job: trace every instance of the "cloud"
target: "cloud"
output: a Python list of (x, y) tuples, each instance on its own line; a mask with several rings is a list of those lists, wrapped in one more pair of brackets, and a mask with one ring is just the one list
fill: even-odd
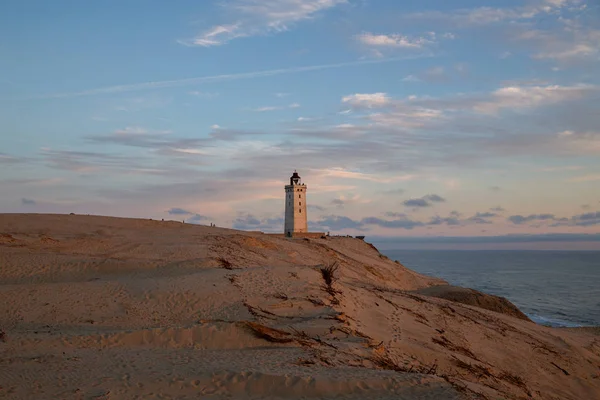
[(458, 28), (462, 28), (476, 26), (483, 26), (501, 23), (508, 21), (518, 22), (531, 20), (541, 15), (555, 13), (560, 10), (576, 4), (580, 3), (580, 0), (540, 0), (529, 2), (528, 6), (520, 7), (506, 8), (484, 7), (458, 9), (451, 11), (428, 11), (405, 14), (404, 18), (411, 21), (418, 20), (428, 20), (433, 22), (442, 23), (450, 24)]
[(499, 206), (494, 207), (490, 208), (490, 211), (497, 213), (500, 213), (506, 211), (503, 207)]
[(22, 162), (23, 160), (17, 157), (12, 156), (8, 154), (0, 152), (0, 164), (16, 164)]
[(171, 215), (190, 215), (194, 214), (193, 212), (179, 208), (172, 208), (166, 212)]
[(217, 46), (224, 44), (234, 39), (249, 36), (249, 33), (243, 32), (241, 24), (237, 23), (238, 24), (218, 25), (214, 26), (193, 39), (180, 41), (181, 44), (192, 46), (200, 46), (204, 47)]
[(323, 229), (327, 230), (336, 231), (347, 229), (365, 230), (363, 224), (359, 221), (355, 221), (347, 217), (343, 216), (329, 215), (330, 216), (325, 216), (318, 220), (314, 222), (314, 226), (318, 229)]
[[(141, 173), (178, 177), (176, 181), (190, 185), (202, 185), (196, 177), (210, 174), (210, 179), (229, 181), (235, 174), (244, 173), (247, 181), (278, 180), (281, 165), (291, 165), (301, 170), (309, 170), (312, 175), (311, 190), (354, 193), (361, 180), (369, 186), (387, 182), (391, 188), (393, 182), (424, 177), (427, 171), (459, 167), (478, 168), (508, 155), (515, 157), (542, 155), (548, 158), (600, 153), (600, 134), (579, 128), (599, 121), (592, 107), (593, 92), (586, 92), (585, 96), (565, 109), (563, 118), (558, 114), (566, 105), (533, 111), (523, 109), (509, 120), (502, 116), (472, 113), (474, 101), (489, 100), (493, 92), (486, 94), (449, 96), (441, 99), (423, 97), (408, 99), (395, 99), (385, 93), (387, 107), (374, 109), (364, 108), (353, 114), (352, 124), (336, 121), (334, 125), (328, 121), (308, 127), (292, 124), (290, 128), (277, 130), (277, 135), (264, 135), (260, 140), (243, 136), (258, 134), (251, 130), (216, 127), (205, 137), (185, 137), (131, 126), (109, 134), (90, 138), (92, 143), (140, 147), (151, 151), (140, 150), (139, 157), (127, 158), (114, 154), (52, 153), (52, 166), (76, 172), (110, 169), (126, 172), (136, 169)], [(216, 168), (223, 156), (229, 160), (228, 165)], [(581, 114), (587, 103), (589, 108), (589, 116)], [(353, 96), (356, 101), (374, 100)], [(162, 185), (155, 185), (155, 190), (162, 191)], [(568, 119), (561, 123), (552, 118)], [(180, 202), (184, 199), (174, 198), (172, 202)], [(49, 161), (49, 154), (44, 154), (45, 161)], [(569, 135), (557, 134), (569, 130)]]
[(448, 217), (433, 216), (427, 224), (428, 225), (432, 226), (441, 225), (456, 226), (461, 225), (461, 220), (456, 217), (452, 216)]
[(370, 200), (363, 200), (360, 195), (353, 194), (353, 195), (346, 196), (342, 195), (332, 200), (331, 203), (339, 208), (342, 208), (347, 205), (360, 204), (366, 204), (370, 202)]
[(56, 150), (47, 148), (43, 148), (41, 152), (42, 158), (49, 167), (57, 169), (81, 173), (89, 173), (107, 169), (116, 170), (125, 170), (129, 172), (137, 171), (142, 173), (143, 165), (137, 160), (133, 160), (128, 157), (96, 152), (63, 150)]
[(395, 196), (393, 195), (401, 195), (405, 193), (405, 190), (400, 188), (395, 188), (397, 189), (390, 189), (382, 191), (383, 194)]
[(527, 216), (517, 215), (510, 216), (506, 219), (513, 223), (518, 225), (530, 222), (543, 221), (554, 221), (558, 218), (553, 214), (545, 213), (547, 214), (531, 214)]
[(405, 206), (412, 207), (428, 207), (432, 205), (426, 200), (422, 198), (418, 198), (416, 199), (409, 199), (404, 201), (403, 203)]
[(600, 225), (600, 211), (593, 212), (588, 212), (572, 216), (569, 218), (557, 218), (549, 219), (554, 222), (549, 227), (558, 227), (571, 226), (586, 227), (591, 226)]
[(532, 58), (540, 60), (549, 60), (561, 63), (586, 60), (597, 61), (600, 54), (600, 46), (597, 45), (600, 41), (600, 30), (592, 28), (592, 25), (585, 25), (581, 18), (568, 18), (562, 17), (557, 20), (560, 25), (551, 30), (532, 29), (531, 28), (514, 33), (514, 41), (529, 43), (535, 49)]
[(426, 46), (435, 43), (431, 38), (421, 37), (412, 38), (404, 35), (396, 34), (387, 35), (383, 34), (376, 34), (365, 32), (355, 36), (356, 40), (360, 43), (367, 46), (379, 48), (391, 48), (414, 49), (420, 49)]
[(318, 205), (312, 204), (308, 204), (307, 207), (308, 210), (311, 211), (318, 211), (322, 212), (326, 210), (326, 208)]
[(574, 216), (571, 219), (571, 223), (577, 226), (585, 226), (600, 225), (600, 210), (595, 212), (591, 212)]
[(210, 127), (211, 131), (209, 135), (211, 139), (215, 139), (212, 141), (208, 140), (203, 143), (208, 147), (213, 148), (218, 144), (214, 141), (229, 141), (244, 140), (248, 140), (248, 137), (265, 135), (268, 133), (261, 131), (254, 131), (235, 129), (226, 128), (215, 124)]
[(3, 184), (20, 185), (43, 186), (53, 186), (62, 183), (66, 180), (62, 178), (34, 179), (36, 178), (25, 178), (23, 179), (9, 179), (0, 181), (0, 185)]
[(265, 106), (253, 109), (251, 111), (260, 112), (275, 111), (279, 110), (290, 109), (299, 108), (301, 104), (295, 103), (291, 103), (291, 104), (284, 106)]
[[(534, 108), (581, 99), (592, 93), (598, 92), (599, 87), (595, 85), (585, 84), (568, 86), (553, 85), (541, 86), (512, 86), (502, 87), (492, 92), (488, 99), (480, 99), (472, 98), (470, 107), (475, 111), (486, 114), (495, 114), (504, 109), (516, 109), (521, 110), (529, 108)], [(468, 107), (470, 102), (466, 101), (464, 104)]]
[(455, 211), (452, 211), (448, 217), (441, 217), (436, 215), (429, 220), (426, 225), (433, 226), (445, 225), (450, 226), (463, 226), (477, 224), (491, 224), (494, 223), (488, 219), (498, 216), (494, 213), (486, 212), (478, 212), (474, 215), (470, 217), (466, 218), (461, 218), (462, 214)]
[(406, 217), (402, 217), (392, 220), (386, 220), (375, 217), (368, 217), (361, 220), (362, 225), (374, 225), (379, 226), (384, 228), (412, 230), (413, 228), (424, 226), (423, 222), (412, 220)]
[(477, 212), (475, 216), (475, 218), (490, 218), (497, 217), (498, 215), (498, 214), (491, 212)]
[[(311, 174), (316, 177), (323, 178), (340, 179), (363, 180), (380, 183), (389, 183), (401, 181), (408, 181), (414, 179), (414, 175), (407, 174), (403, 175), (397, 174), (391, 177), (378, 176), (373, 174), (368, 174), (339, 167), (331, 167), (326, 169), (310, 169)], [(399, 189), (395, 189), (394, 193), (398, 194)]]
[(571, 182), (587, 182), (596, 181), (600, 180), (600, 174), (588, 174), (586, 175), (578, 176), (570, 179)]
[(186, 219), (186, 222), (191, 223), (198, 223), (206, 221), (210, 219), (209, 217), (202, 215), (198, 214), (194, 214), (191, 218)]
[(58, 93), (46, 95), (36, 96), (40, 99), (65, 98), (119, 93), (135, 91), (152, 90), (175, 87), (188, 86), (236, 80), (261, 78), (287, 74), (342, 68), (365, 65), (387, 63), (395, 62), (413, 58), (414, 57), (399, 57), (380, 59), (371, 59), (337, 63), (295, 67), (248, 72), (214, 75), (194, 78), (147, 82), (134, 84), (111, 86), (102, 88), (90, 89), (77, 92)]
[(448, 74), (443, 66), (438, 66), (427, 69), (420, 76), (421, 80), (428, 82), (442, 82), (448, 80), (449, 78)]
[(421, 227), (445, 225), (450, 226), (462, 226), (472, 224), (489, 224), (493, 223), (478, 215), (465, 219), (461, 219), (454, 215), (447, 217), (434, 216), (429, 221), (425, 222), (411, 219), (406, 214), (393, 212), (386, 212), (386, 216), (394, 219), (384, 219), (377, 217), (365, 217), (360, 220), (356, 220), (343, 216), (332, 216), (324, 217), (320, 220), (315, 222), (315, 227), (324, 227), (334, 231), (349, 229), (364, 231), (368, 230), (369, 226), (376, 226), (389, 229), (399, 229), (410, 230)]
[(412, 75), (408, 75), (401, 80), (404, 82), (419, 82), (422, 80), (416, 76), (411, 74)]
[(387, 217), (394, 218), (403, 218), (407, 217), (407, 214), (403, 213), (393, 212), (386, 212), (383, 214)]
[(429, 207), (433, 205), (432, 203), (446, 202), (446, 200), (440, 196), (435, 194), (430, 194), (419, 198), (415, 198), (406, 200), (402, 203), (408, 207), (416, 207), (420, 208)]
[(21, 204), (25, 206), (33, 206), (37, 204), (37, 202), (35, 200), (24, 198), (21, 199)]
[(125, 127), (127, 128), (117, 130), (111, 134), (99, 135), (93, 135), (86, 137), (90, 141), (99, 143), (116, 144), (134, 147), (161, 149), (170, 149), (174, 151), (178, 149), (186, 149), (194, 147), (196, 148), (207, 144), (207, 139), (202, 139), (178, 138), (170, 134), (170, 131), (149, 131), (140, 127)]
[(283, 232), (284, 222), (284, 217), (274, 217), (258, 218), (252, 214), (244, 213), (239, 213), (236, 219), (234, 219), (232, 227), (235, 229), (246, 230), (269, 232)]
[(342, 103), (347, 104), (355, 108), (377, 108), (384, 107), (390, 105), (391, 101), (390, 97), (388, 97), (386, 93), (377, 92), (379, 93), (360, 93), (344, 96), (342, 99)]
[(331, 202), (332, 204), (337, 206), (338, 208), (342, 208), (344, 206), (345, 202), (341, 199), (333, 199)]
[(219, 94), (220, 93), (206, 92), (199, 91), (195, 90), (197, 91), (192, 91), (188, 92), (189, 95), (198, 97), (209, 98), (213, 98), (218, 96)]
[(233, 0), (223, 4), (223, 8), (235, 22), (217, 25), (210, 28), (191, 39), (181, 40), (180, 43), (189, 46), (197, 46), (208, 47), (224, 45), (235, 39), (247, 37), (271, 34), (287, 31), (299, 22), (312, 19), (327, 10), (347, 2), (347, 0)]
[(431, 194), (423, 197), (423, 198), (432, 202), (445, 202), (446, 200), (440, 196), (435, 194)]

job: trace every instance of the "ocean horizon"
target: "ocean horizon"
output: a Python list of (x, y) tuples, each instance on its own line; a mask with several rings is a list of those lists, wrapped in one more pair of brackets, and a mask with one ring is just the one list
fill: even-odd
[(512, 302), (536, 323), (556, 327), (600, 326), (600, 251), (590, 250), (502, 250), (433, 249), (423, 250), (390, 249), (380, 249), (381, 253), (411, 269), (425, 275), (439, 277), (454, 285), (472, 288), (490, 294), (504, 297)]

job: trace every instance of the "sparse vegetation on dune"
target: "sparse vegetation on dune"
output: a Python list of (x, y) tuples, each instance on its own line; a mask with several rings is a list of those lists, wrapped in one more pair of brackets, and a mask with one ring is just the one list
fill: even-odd
[(510, 310), (491, 296), (476, 294), (486, 308), (427, 294), (426, 288), (447, 284), (440, 279), (422, 276), (384, 257), (362, 240), (342, 237), (296, 241), (272, 236), (206, 227), (87, 216), (12, 216), (0, 220), (0, 295), (0, 394), (14, 399), (91, 397), (102, 391), (118, 398), (151, 397), (209, 398), (213, 394), (235, 397), (238, 392), (260, 400), (278, 393), (283, 397), (337, 398), (514, 399), (582, 399), (600, 393), (598, 338), (594, 331), (549, 329), (512, 315)]

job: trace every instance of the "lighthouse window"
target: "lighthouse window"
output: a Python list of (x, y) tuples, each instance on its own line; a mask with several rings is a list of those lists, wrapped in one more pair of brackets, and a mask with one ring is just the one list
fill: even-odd
[(303, 203), (299, 202), (299, 206), (301, 206), (301, 204)]
[(300, 213), (303, 211), (300, 209), (299, 212)]

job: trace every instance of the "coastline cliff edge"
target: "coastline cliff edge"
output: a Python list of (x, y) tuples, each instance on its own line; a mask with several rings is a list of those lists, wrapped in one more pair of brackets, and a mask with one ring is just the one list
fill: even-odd
[(600, 399), (600, 337), (597, 329), (557, 329), (534, 324), (508, 300), (465, 288), (457, 288), (440, 279), (420, 275), (380, 254), (373, 246), (359, 239), (340, 237), (318, 238), (291, 238), (176, 222), (80, 215), (0, 214), (0, 398), (28, 399), (81, 398), (218, 398), (471, 399)]

